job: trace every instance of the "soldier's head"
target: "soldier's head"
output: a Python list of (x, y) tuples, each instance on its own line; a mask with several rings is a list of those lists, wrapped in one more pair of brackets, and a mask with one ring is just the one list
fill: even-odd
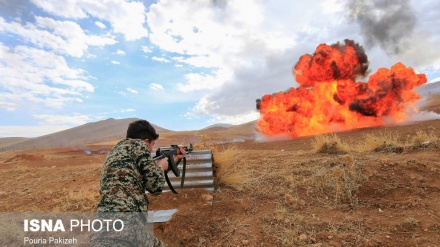
[(136, 139), (140, 139), (145, 141), (151, 150), (154, 145), (154, 142), (159, 138), (159, 134), (157, 134), (155, 129), (154, 128), (148, 121), (144, 120), (138, 120), (129, 124), (127, 131), (127, 132), (126, 138)]

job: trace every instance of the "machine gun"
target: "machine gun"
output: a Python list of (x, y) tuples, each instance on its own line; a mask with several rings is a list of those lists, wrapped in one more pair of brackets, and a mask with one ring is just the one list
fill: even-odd
[[(168, 158), (168, 164), (169, 170), (165, 171), (165, 176), (168, 186), (173, 193), (178, 194), (182, 191), (184, 183), (186, 168), (186, 157), (176, 162), (175, 163), (173, 155), (178, 155), (179, 147), (183, 147), (183, 148), (187, 154), (193, 151), (193, 147), (191, 143), (189, 148), (186, 146), (172, 145), (169, 147), (161, 147), (156, 150), (156, 156), (152, 158), (154, 161), (160, 159), (164, 158)], [(176, 191), (172, 185), (169, 179), (168, 175), (168, 171), (171, 170), (177, 178), (181, 175), (178, 166), (181, 160), (183, 160), (182, 174), (181, 179), (180, 187), (179, 191)]]

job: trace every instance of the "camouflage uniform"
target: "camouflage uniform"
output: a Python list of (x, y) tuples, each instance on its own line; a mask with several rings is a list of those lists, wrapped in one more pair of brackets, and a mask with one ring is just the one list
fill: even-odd
[(157, 166), (151, 157), (151, 153), (144, 141), (139, 139), (124, 139), (115, 145), (109, 153), (102, 169), (100, 184), (101, 187), (100, 192), (101, 198), (99, 204), (97, 205), (98, 213), (102, 218), (110, 218), (108, 213), (112, 213), (111, 217), (119, 218), (123, 218), (124, 224), (124, 230), (119, 232), (107, 232), (103, 231), (91, 234), (91, 240), (92, 246), (140, 246), (139, 242), (143, 246), (167, 246), (162, 242), (145, 231), (146, 220), (146, 216), (148, 209), (148, 200), (145, 191), (155, 191), (163, 186), (165, 181), (164, 172), (161, 168)]

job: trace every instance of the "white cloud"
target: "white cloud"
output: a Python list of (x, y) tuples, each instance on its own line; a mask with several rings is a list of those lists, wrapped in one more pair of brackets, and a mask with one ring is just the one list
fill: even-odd
[(121, 111), (121, 113), (134, 112), (135, 110), (136, 109), (128, 108), (126, 109), (121, 109), (120, 113)]
[[(438, 47), (438, 42), (433, 41), (431, 32), (427, 30), (416, 33), (418, 35), (414, 35), (408, 38), (408, 45), (399, 54), (395, 56), (403, 61), (408, 61), (405, 65), (413, 67), (417, 69), (425, 69), (431, 67), (436, 70), (440, 70), (440, 50), (436, 47)], [(415, 44), (424, 44), (422, 45), (413, 45)]]
[(187, 92), (201, 90), (213, 90), (223, 85), (225, 81), (231, 80), (232, 76), (228, 70), (218, 70), (211, 74), (191, 73), (185, 74), (186, 83), (177, 83), (177, 89), (183, 92)]
[(51, 18), (36, 16), (36, 24), (28, 23), (25, 26), (17, 22), (7, 22), (2, 18), (0, 16), (0, 31), (6, 33), (10, 33), (21, 36), (26, 41), (35, 45), (40, 48), (50, 50), (60, 54), (66, 54), (75, 57), (81, 57), (87, 49), (89, 45), (94, 46), (103, 46), (113, 44), (115, 44), (117, 41), (110, 37), (104, 37), (93, 35), (86, 35), (79, 25), (77, 23), (69, 21), (58, 21)]
[(8, 104), (0, 104), (0, 107), (10, 110), (15, 110), (19, 108), (37, 107), (42, 104), (51, 107), (60, 107), (69, 102), (81, 102), (83, 97), (88, 93), (94, 92), (94, 88), (90, 83), (86, 81), (88, 78), (83, 70), (70, 68), (63, 57), (53, 53), (33, 48), (21, 46), (10, 48), (0, 43), (0, 73), (3, 77), (0, 81), (0, 99)]
[(126, 55), (126, 53), (122, 50), (117, 50), (116, 53), (118, 55)]
[(126, 90), (131, 93), (134, 94), (138, 94), (138, 91), (135, 90), (131, 88), (127, 88)]
[(17, 107), (17, 104), (15, 103), (8, 102), (1, 100), (0, 101), (0, 108), (6, 109), (8, 111), (15, 111)]
[(204, 68), (218, 68), (221, 63), (221, 58), (222, 57), (213, 55), (209, 56), (208, 55), (205, 55), (201, 56), (192, 56), (187, 58), (181, 57), (173, 57), (173, 60), (182, 63), (197, 67)]
[(146, 53), (150, 53), (153, 51), (147, 46), (141, 46), (141, 50)]
[(324, 12), (325, 13), (330, 14), (344, 11), (344, 7), (340, 0), (324, 0), (322, 4), (321, 5), (322, 9)]
[(252, 121), (254, 121), (258, 119), (260, 114), (256, 111), (248, 111), (250, 112), (245, 112), (241, 114), (233, 115), (214, 115), (214, 118), (208, 120), (208, 123), (221, 123), (232, 124), (236, 125), (246, 123)]
[(187, 112), (184, 116), (188, 119), (195, 119), (199, 117), (197, 116), (204, 115), (209, 115), (212, 117), (207, 122), (212, 124), (219, 123), (232, 124), (236, 125), (253, 121), (258, 119), (260, 113), (255, 110), (251, 110), (237, 114), (228, 114), (226, 113), (222, 114), (212, 113), (212, 106), (207, 106), (213, 103), (204, 98), (199, 101), (192, 111)]
[(155, 56), (151, 58), (152, 60), (160, 62), (168, 63), (171, 61), (167, 59), (162, 57), (157, 57)]
[[(209, 69), (202, 72), (191, 72), (184, 75), (185, 81), (177, 84), (177, 89), (183, 92), (189, 92), (201, 90), (219, 93), (198, 96), (204, 96), (188, 114), (193, 115), (205, 115), (218, 114), (226, 116), (221, 109), (228, 109), (233, 108), (242, 111), (249, 111), (256, 97), (260, 97), (265, 86), (260, 86), (255, 83), (255, 78), (263, 72), (271, 73), (269, 68), (273, 61), (280, 60), (276, 56), (284, 58), (289, 56), (286, 52), (296, 45), (295, 36), (289, 33), (285, 23), (281, 22), (273, 24), (268, 10), (276, 6), (265, 6), (263, 1), (229, 1), (225, 2), (205, 1), (173, 1), (159, 2), (150, 6), (150, 11), (147, 16), (150, 29), (150, 41), (160, 49), (176, 54), (172, 59), (180, 64)], [(214, 97), (222, 97), (226, 95), (235, 95), (237, 99), (229, 102), (219, 101)], [(241, 73), (249, 70), (255, 71), (254, 75), (247, 78), (239, 78)], [(232, 90), (229, 84), (241, 84), (242, 92)], [(251, 104), (244, 104), (239, 101), (251, 101)], [(247, 91), (252, 91), (251, 100)], [(289, 63), (281, 68), (293, 66)], [(292, 72), (287, 71), (287, 77)], [(247, 94), (246, 98), (241, 96)], [(277, 7), (271, 10), (280, 9)], [(261, 93), (256, 93), (259, 89)], [(236, 102), (233, 106), (231, 102)]]
[(159, 84), (155, 83), (151, 83), (149, 86), (151, 89), (156, 90), (164, 90), (163, 86)]
[(51, 0), (31, 0), (35, 5), (47, 12), (61, 17), (82, 19), (91, 16), (104, 20), (110, 23), (114, 32), (117, 33), (123, 34), (126, 40), (131, 41), (137, 40), (148, 36), (148, 30), (143, 26), (146, 22), (145, 13), (146, 9), (142, 2), (128, 2), (124, 0), (91, 1), (85, 0), (71, 0), (67, 1)]
[(88, 45), (92, 46), (96, 46), (101, 47), (108, 45), (112, 45), (118, 43), (112, 36), (106, 37), (94, 35), (90, 35), (85, 37), (85, 41)]
[[(258, 34), (258, 27), (264, 20), (262, 5), (257, 4), (253, 1), (247, 1), (223, 2), (201, 1), (197, 2), (165, 1), (150, 5), (148, 16), (148, 22), (151, 29), (151, 33), (150, 38), (153, 43), (162, 49), (182, 54), (195, 55), (204, 56), (202, 55), (213, 54), (212, 51), (216, 50), (221, 53), (233, 53), (238, 52), (244, 48), (246, 44), (243, 39), (244, 35), (248, 36), (251, 39)], [(197, 15), (193, 14), (197, 11)], [(254, 28), (254, 32), (250, 31)]]
[(95, 21), (95, 25), (96, 25), (100, 28), (102, 29), (106, 29), (106, 25), (99, 21)]
[(121, 64), (120, 63), (120, 62), (113, 60), (112, 59), (111, 63), (117, 65)]
[(89, 116), (75, 113), (73, 114), (65, 115), (61, 115), (41, 114), (36, 114), (32, 117), (43, 120), (43, 124), (62, 125), (71, 125), (78, 126), (86, 123), (90, 121), (90, 120)]
[[(363, 45), (364, 38), (357, 24), (349, 21), (345, 1), (327, 0), (312, 3), (305, 1), (250, 1), (160, 1), (150, 6), (150, 11), (147, 15), (150, 29), (150, 41), (156, 47), (173, 55), (172, 60), (178, 63), (199, 68), (185, 75), (185, 80), (178, 84), (177, 88), (185, 93), (202, 89), (198, 103), (187, 113), (193, 117), (202, 115), (217, 116), (212, 119), (240, 116), (247, 112), (255, 112), (255, 100), (266, 94), (276, 93), (297, 85), (292, 74), (292, 68), (302, 55), (313, 52), (320, 43), (332, 44), (347, 38), (353, 39)], [(440, 42), (440, 27), (435, 25), (437, 18), (430, 9), (436, 9), (440, 4), (432, 1), (424, 1), (420, 4), (414, 5), (419, 9), (417, 13), (428, 13), (417, 18), (427, 20), (418, 22), (427, 33), (419, 32), (408, 41), (412, 44), (397, 57), (390, 59), (384, 51), (374, 47), (366, 51), (369, 56), (371, 68), (388, 67), (400, 60), (425, 71), (429, 67), (437, 70), (440, 56), (435, 48)], [(368, 54), (373, 50), (373, 55)]]
[(86, 18), (87, 16), (86, 12), (82, 9), (80, 5), (78, 5), (77, 1), (55, 1), (35, 0), (31, 0), (32, 3), (36, 5), (40, 8), (47, 12), (58, 16), (62, 16), (68, 18)]

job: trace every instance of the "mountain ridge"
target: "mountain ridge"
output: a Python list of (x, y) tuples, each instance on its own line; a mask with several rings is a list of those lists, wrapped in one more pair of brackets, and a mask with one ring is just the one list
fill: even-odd
[[(94, 122), (90, 122), (82, 125), (65, 130), (33, 138), (22, 138), (18, 137), (14, 138), (0, 138), (0, 148), (3, 150), (14, 150), (18, 149), (22, 150), (39, 149), (72, 146), (79, 146), (91, 143), (107, 141), (125, 138), (127, 128), (130, 123), (140, 119), (138, 118), (132, 118), (118, 119), (110, 118), (108, 119)], [(164, 133), (172, 131), (156, 125), (152, 124), (158, 133)]]
[[(119, 119), (109, 118), (109, 119), (88, 123), (65, 130), (42, 136), (33, 138), (15, 137), (0, 138), (0, 151), (6, 151), (40, 149), (71, 146), (83, 146), (89, 144), (110, 141), (125, 138), (125, 132), (128, 126), (132, 121), (139, 120), (139, 118), (131, 118)], [(233, 133), (238, 136), (247, 139), (256, 132), (256, 120), (237, 125), (219, 123), (208, 126), (199, 130), (185, 131), (173, 131), (151, 123), (159, 134), (172, 133), (180, 133), (187, 136), (210, 133), (210, 134), (219, 138)], [(440, 85), (440, 81), (425, 84), (417, 88), (416, 91), (421, 94), (424, 100), (424, 109), (439, 113)]]

